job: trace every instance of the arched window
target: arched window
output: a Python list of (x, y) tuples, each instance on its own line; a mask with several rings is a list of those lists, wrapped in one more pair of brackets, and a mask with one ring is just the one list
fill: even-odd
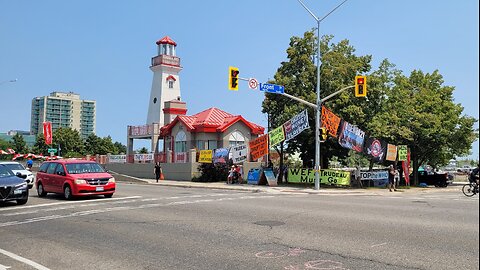
[(183, 130), (179, 131), (175, 137), (175, 152), (186, 152), (186, 134)]
[(231, 146), (235, 146), (240, 145), (245, 143), (245, 139), (243, 134), (237, 130), (236, 130), (230, 134), (229, 141), (229, 145)]

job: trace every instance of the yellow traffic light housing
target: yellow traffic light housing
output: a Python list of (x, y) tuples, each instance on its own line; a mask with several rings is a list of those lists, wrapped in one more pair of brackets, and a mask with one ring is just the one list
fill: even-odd
[(238, 90), (238, 82), (239, 78), (238, 77), (239, 73), (239, 69), (235, 67), (231, 67), (230, 65), (229, 70), (229, 90), (239, 91)]
[(320, 140), (321, 142), (325, 142), (326, 141), (328, 136), (327, 131), (328, 130), (324, 127), (321, 127), (320, 130)]
[(356, 76), (355, 79), (355, 96), (358, 97), (366, 97), (367, 93), (367, 81), (366, 76)]

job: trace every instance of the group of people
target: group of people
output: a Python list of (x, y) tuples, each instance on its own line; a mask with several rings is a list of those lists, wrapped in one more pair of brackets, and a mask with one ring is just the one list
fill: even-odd
[(227, 184), (234, 184), (232, 183), (237, 182), (240, 184), (244, 183), (243, 182), (242, 171), (242, 167), (239, 165), (232, 165), (229, 171), (227, 179)]

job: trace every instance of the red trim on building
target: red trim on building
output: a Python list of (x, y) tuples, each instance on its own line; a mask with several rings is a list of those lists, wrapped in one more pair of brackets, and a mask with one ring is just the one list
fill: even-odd
[(170, 44), (175, 46), (177, 45), (175, 41), (174, 41), (168, 36), (166, 36), (156, 42), (157, 45), (162, 44)]
[(260, 135), (264, 133), (264, 128), (254, 123), (248, 121), (240, 115), (236, 116), (216, 108), (210, 108), (201, 112), (191, 116), (180, 115), (175, 118), (170, 124), (166, 125), (161, 128), (161, 135), (165, 136), (170, 134), (171, 130), (179, 121), (185, 124), (189, 132), (195, 133), (202, 132), (207, 133), (224, 132), (231, 126), (239, 121), (245, 124), (250, 129), (252, 134)]
[(171, 75), (170, 75), (166, 78), (166, 82), (167, 81), (171, 80), (176, 81), (175, 77)]
[(187, 109), (179, 108), (164, 108), (163, 111), (166, 114), (185, 115), (186, 115)]

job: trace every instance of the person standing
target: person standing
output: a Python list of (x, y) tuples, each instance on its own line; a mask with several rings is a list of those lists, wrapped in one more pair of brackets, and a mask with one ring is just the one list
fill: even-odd
[(160, 163), (158, 162), (157, 161), (154, 168), (154, 172), (156, 179), (157, 184), (160, 178), (162, 173), (162, 169)]
[(361, 181), (361, 171), (359, 166), (356, 166), (356, 168), (354, 172), (354, 175), (356, 182), (360, 188), (363, 188), (363, 185)]
[(396, 170), (395, 170), (393, 165), (390, 165), (389, 169), (389, 173), (388, 177), (389, 181), (389, 189), (391, 193), (392, 191), (393, 188), (393, 191), (396, 191), (395, 186), (395, 178)]

